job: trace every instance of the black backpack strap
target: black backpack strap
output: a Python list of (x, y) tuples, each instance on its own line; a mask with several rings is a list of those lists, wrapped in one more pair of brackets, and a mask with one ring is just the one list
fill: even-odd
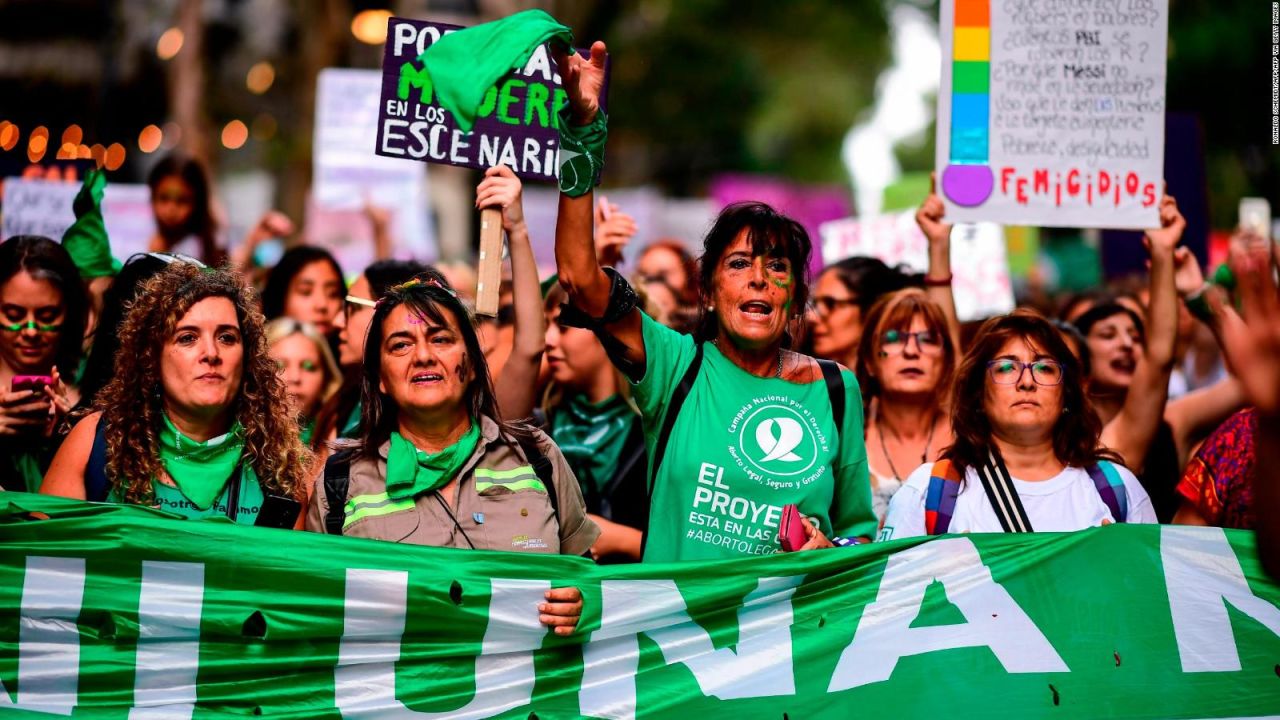
[(107, 444), (105, 436), (105, 421), (100, 417), (96, 427), (93, 443), (84, 474), (86, 499), (93, 502), (106, 502), (110, 489), (110, 483), (106, 474), (107, 462)]
[(835, 426), (838, 433), (842, 428), (846, 408), (845, 407), (846, 392), (839, 364), (833, 361), (819, 358), (817, 362), (822, 372), (828, 392)]
[[(651, 508), (654, 487), (676, 419), (685, 401), (690, 393), (699, 371), (704, 357), (704, 342), (697, 342), (693, 359), (673, 391), (668, 401), (663, 421), (658, 435), (655, 440), (652, 467), (649, 472), (646, 506)], [(642, 535), (642, 556), (647, 543), (647, 529)]]
[(653, 484), (664, 458), (667, 445), (677, 417), (690, 392), (701, 366), (704, 355), (704, 343), (698, 342), (695, 347), (695, 353), (691, 363), (688, 367), (675, 388), (668, 402), (660, 432), (655, 440), (653, 466), (650, 471), (649, 496), (652, 500)]
[(560, 519), (558, 507), (558, 493), (553, 478), (554, 473), (551, 460), (538, 448), (536, 437), (531, 434), (518, 433), (514, 434), (526, 459), (533, 468), (535, 474), (543, 484), (546, 489), (552, 509), (558, 524)]
[(345, 507), (349, 490), (351, 457), (349, 451), (339, 451), (330, 456), (326, 463), (323, 476), (323, 487), (328, 508), (324, 521), (325, 533), (335, 535), (342, 535), (345, 518)]
[(996, 452), (989, 449), (988, 461), (976, 469), (989, 501), (1005, 533), (1021, 532), (1026, 533), (1034, 531), (1021, 501), (1016, 488), (1002, 460)]

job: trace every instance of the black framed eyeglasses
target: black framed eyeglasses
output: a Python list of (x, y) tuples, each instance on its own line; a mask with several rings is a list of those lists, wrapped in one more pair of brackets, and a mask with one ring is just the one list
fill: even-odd
[(1055, 386), (1061, 384), (1063, 377), (1063, 369), (1061, 363), (1053, 360), (1037, 360), (1030, 363), (1008, 358), (1003, 358), (987, 362), (989, 375), (994, 383), (1002, 385), (1013, 385), (1019, 383), (1025, 370), (1030, 368), (1032, 380), (1038, 385), (1045, 386)]

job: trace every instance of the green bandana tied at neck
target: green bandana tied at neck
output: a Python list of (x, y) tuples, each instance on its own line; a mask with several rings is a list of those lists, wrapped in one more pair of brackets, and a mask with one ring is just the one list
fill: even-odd
[(551, 417), (549, 433), (561, 451), (583, 488), (584, 496), (593, 497), (602, 492), (614, 478), (633, 423), (639, 421), (639, 416), (621, 395), (614, 395), (600, 403), (592, 404), (583, 395), (574, 395), (567, 398)]
[(72, 258), (84, 280), (115, 276), (121, 268), (121, 263), (112, 256), (106, 228), (101, 209), (101, 205), (106, 185), (106, 176), (101, 170), (91, 169), (86, 174), (84, 184), (73, 202), (73, 209), (77, 219), (66, 231), (62, 238), (62, 244)]
[(236, 422), (227, 433), (202, 443), (183, 436), (165, 414), (159, 436), (159, 455), (167, 472), (184, 496), (200, 510), (207, 510), (221, 493), (236, 467), (241, 462), (243, 439), (240, 423)]
[(480, 437), (479, 424), (473, 419), (469, 430), (456, 442), (437, 453), (429, 454), (419, 450), (398, 432), (392, 432), (387, 460), (386, 487), (388, 496), (395, 500), (411, 499), (423, 493), (436, 490), (446, 485), (472, 456)]

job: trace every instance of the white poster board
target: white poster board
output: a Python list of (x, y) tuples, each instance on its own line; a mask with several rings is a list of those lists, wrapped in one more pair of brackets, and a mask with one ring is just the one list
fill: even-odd
[[(963, 322), (978, 320), (1012, 311), (1015, 305), (1007, 259), (1003, 228), (993, 223), (956, 224), (951, 237), (952, 288), (958, 317)], [(928, 265), (928, 241), (914, 220), (914, 210), (865, 218), (850, 218), (824, 223), (820, 227), (824, 265), (854, 256), (876, 257), (890, 266), (906, 265), (912, 272), (925, 273)]]
[(313, 186), (307, 209), (306, 242), (330, 249), (349, 276), (361, 272), (374, 258), (371, 225), (362, 210), (366, 202), (391, 212), (390, 231), (394, 256), (432, 261), (439, 255), (427, 209), (427, 172), (425, 164), (404, 162), (374, 154), (372, 146), (377, 127), (381, 72), (374, 70), (328, 68), (318, 74), (313, 159)]
[(1030, 0), (941, 0), (940, 29), (942, 73), (938, 100), (936, 154), (939, 192), (946, 205), (949, 221), (1069, 227), (1142, 228), (1158, 226), (1158, 202), (1162, 196), (1168, 0), (1081, 0), (1069, 3), (1041, 3)]
[[(36, 234), (59, 240), (74, 221), (73, 201), (82, 186), (78, 183), (71, 183), (10, 177), (4, 181), (4, 195), (0, 202), (0, 213), (4, 217), (0, 227), (0, 239), (22, 234)], [(102, 210), (113, 256), (123, 261), (133, 254), (145, 251), (155, 230), (148, 186), (141, 184), (115, 184), (108, 182), (104, 192)]]

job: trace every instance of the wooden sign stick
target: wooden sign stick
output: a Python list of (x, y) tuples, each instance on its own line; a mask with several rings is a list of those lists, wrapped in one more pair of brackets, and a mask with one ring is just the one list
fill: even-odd
[(503, 252), (503, 233), (501, 209), (497, 207), (486, 207), (481, 210), (480, 219), (480, 240), (475, 313), (479, 315), (494, 317), (498, 312)]

